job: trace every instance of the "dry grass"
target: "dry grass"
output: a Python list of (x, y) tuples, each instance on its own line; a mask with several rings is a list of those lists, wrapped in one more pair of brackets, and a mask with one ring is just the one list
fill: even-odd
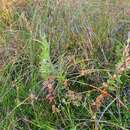
[(123, 55), (123, 51), (126, 45), (127, 33), (130, 27), (130, 19), (129, 0), (106, 1), (102, 0), (57, 0), (53, 1), (49, 0), (5, 0), (1, 1), (0, 28), (0, 66), (1, 70), (0, 75), (0, 106), (2, 113), (0, 113), (0, 130), (14, 130), (12, 129), (26, 130), (30, 129), (35, 130), (58, 130), (62, 129), (71, 130), (109, 130), (118, 129), (127, 130), (129, 126), (129, 115), (128, 110), (130, 106), (128, 100), (129, 93), (124, 93), (125, 90), (129, 91), (129, 57), (125, 58), (126, 52)]

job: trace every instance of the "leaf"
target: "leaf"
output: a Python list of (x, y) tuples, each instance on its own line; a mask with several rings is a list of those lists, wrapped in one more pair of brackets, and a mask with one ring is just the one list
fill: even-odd
[(76, 130), (76, 126), (72, 128), (69, 129), (72, 130)]
[(42, 77), (45, 81), (50, 75), (53, 71), (53, 66), (50, 59), (50, 50), (49, 45), (45, 37), (45, 35), (42, 39), (41, 43), (40, 41), (41, 44), (40, 49), (41, 47), (40, 60), (40, 72), (42, 76)]

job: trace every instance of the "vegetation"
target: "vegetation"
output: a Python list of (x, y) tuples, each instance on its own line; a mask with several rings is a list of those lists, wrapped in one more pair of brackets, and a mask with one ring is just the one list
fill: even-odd
[(0, 130), (130, 130), (130, 54), (129, 39), (130, 19), (130, 4), (129, 0), (62, 0), (1, 0), (0, 15)]

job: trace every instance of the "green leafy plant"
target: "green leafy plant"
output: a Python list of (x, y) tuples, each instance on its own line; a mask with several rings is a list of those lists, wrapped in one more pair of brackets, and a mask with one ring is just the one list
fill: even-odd
[(53, 66), (50, 59), (50, 52), (49, 43), (47, 41), (45, 35), (40, 42), (39, 40), (40, 46), (40, 52), (41, 52), (39, 56), (40, 60), (40, 69), (39, 70), (43, 79), (46, 80), (47, 80), (49, 76), (53, 73)]

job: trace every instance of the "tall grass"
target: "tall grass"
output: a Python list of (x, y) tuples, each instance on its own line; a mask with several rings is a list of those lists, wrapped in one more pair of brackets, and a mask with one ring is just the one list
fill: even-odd
[[(101, 89), (103, 82), (109, 81), (111, 86), (108, 92), (121, 100), (125, 106), (129, 108), (129, 94), (130, 86), (129, 69), (117, 77), (116, 81), (111, 80), (112, 75), (116, 72), (116, 67), (121, 61), (124, 48), (126, 46), (127, 34), (130, 24), (130, 17), (129, 1), (127, 0), (122, 1), (89, 0), (77, 0), (76, 2), (73, 0), (53, 0), (37, 0), (39, 1), (31, 0), (26, 1), (22, 0), (12, 2), (10, 7), (5, 5), (8, 3), (4, 3), (4, 8), (0, 8), (0, 61), (0, 121), (0, 130), (13, 130), (17, 129), (22, 130), (58, 130), (62, 129), (69, 130), (115, 130), (120, 129), (125, 130), (129, 129), (129, 121), (130, 115), (127, 109), (119, 104), (119, 102), (113, 98), (107, 97), (97, 112), (92, 109), (92, 105), (100, 94), (100, 92), (96, 89)], [(50, 83), (50, 77), (53, 82), (53, 87), (50, 91), (45, 89), (44, 83)], [(48, 101), (52, 100), (48, 97), (52, 90), (54, 91), (52, 96), (56, 102), (54, 103)]]

